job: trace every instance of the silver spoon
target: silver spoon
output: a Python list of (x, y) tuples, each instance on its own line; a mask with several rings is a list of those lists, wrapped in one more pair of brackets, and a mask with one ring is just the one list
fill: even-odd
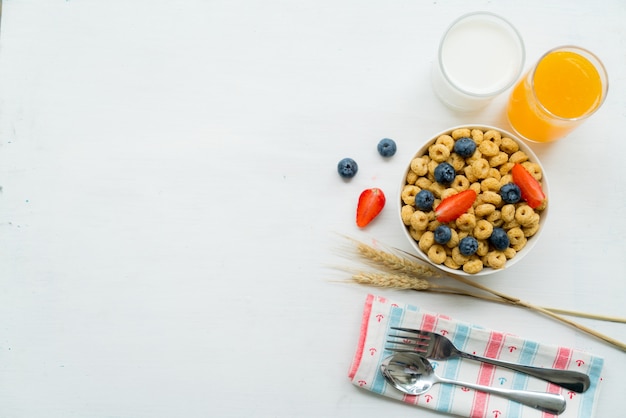
[(436, 383), (445, 383), (462, 386), (483, 392), (494, 394), (549, 413), (557, 415), (561, 414), (566, 408), (565, 398), (559, 394), (508, 389), (485, 386), (448, 379), (437, 376), (428, 360), (416, 353), (402, 353), (395, 354), (383, 360), (380, 367), (382, 373), (388, 382), (398, 390), (411, 395), (419, 395), (425, 393)]

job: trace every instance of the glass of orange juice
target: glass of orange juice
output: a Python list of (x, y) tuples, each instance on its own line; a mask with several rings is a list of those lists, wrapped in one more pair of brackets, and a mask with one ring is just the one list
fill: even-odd
[(600, 108), (606, 97), (608, 90), (608, 76), (602, 62), (592, 53), (582, 48), (574, 46), (563, 46), (551, 50), (542, 56), (537, 63), (518, 83), (513, 89), (507, 107), (507, 117), (514, 131), (525, 139), (536, 142), (550, 142), (564, 137)]

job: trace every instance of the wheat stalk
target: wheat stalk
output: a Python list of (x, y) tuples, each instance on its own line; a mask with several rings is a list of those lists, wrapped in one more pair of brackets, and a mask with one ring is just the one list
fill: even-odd
[(422, 278), (437, 278), (442, 277), (442, 273), (428, 264), (418, 259), (410, 259), (393, 254), (391, 249), (387, 251), (368, 245), (352, 238), (348, 238), (355, 243), (357, 253), (371, 263), (385, 267), (387, 269), (395, 272)]
[(491, 297), (487, 295), (476, 293), (468, 290), (450, 286), (444, 286), (432, 283), (425, 279), (418, 278), (405, 274), (370, 272), (361, 272), (354, 273), (350, 280), (358, 284), (384, 288), (390, 288), (400, 290), (406, 290), (427, 291), (433, 293), (453, 294), (458, 295), (468, 296), (492, 302), (505, 303), (511, 303), (501, 298)]
[(367, 272), (360, 272), (353, 275), (351, 280), (359, 284), (368, 285), (377, 287), (398, 289), (403, 290), (411, 290), (426, 291), (432, 289), (432, 285), (429, 281), (402, 274), (371, 273)]
[[(612, 338), (562, 316), (558, 313), (570, 315), (617, 322), (626, 322), (626, 319), (538, 306), (521, 300), (512, 296), (490, 288), (465, 277), (451, 274), (440, 273), (427, 265), (415, 255), (399, 250), (397, 251), (411, 257), (399, 256), (390, 252), (373, 247), (353, 239), (356, 244), (357, 252), (369, 262), (380, 266), (395, 273), (365, 273), (361, 272), (353, 275), (351, 280), (357, 283), (380, 287), (410, 290), (428, 291), (469, 296), (489, 301), (510, 304), (516, 306), (523, 307), (550, 317), (596, 337), (626, 352), (626, 344)], [(487, 294), (479, 294), (467, 290), (454, 287), (433, 284), (427, 279), (440, 277), (443, 275)]]

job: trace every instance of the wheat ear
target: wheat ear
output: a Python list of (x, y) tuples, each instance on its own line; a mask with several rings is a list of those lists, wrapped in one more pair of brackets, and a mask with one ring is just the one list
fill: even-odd
[(353, 275), (351, 279), (356, 283), (366, 285), (385, 288), (392, 288), (402, 290), (414, 290), (425, 291), (431, 289), (432, 285), (429, 281), (403, 274), (392, 274), (380, 273), (360, 272)]
[(389, 252), (375, 248), (369, 245), (357, 241), (357, 252), (362, 256), (372, 262), (381, 265), (390, 270), (418, 277), (432, 278), (441, 277), (442, 275), (436, 270), (420, 261), (416, 261), (410, 260), (404, 257), (400, 257)]
[[(398, 273), (394, 275), (370, 273), (360, 273), (353, 276), (352, 280), (358, 283), (381, 287), (433, 291), (443, 293), (451, 293), (477, 297), (487, 300), (506, 303), (526, 308), (545, 315), (576, 328), (608, 343), (621, 350), (626, 352), (626, 344), (564, 317), (546, 308), (523, 301), (518, 298), (490, 288), (465, 277), (451, 274), (445, 275), (464, 284), (497, 297), (494, 299), (489, 296), (479, 295), (457, 288), (434, 285), (424, 277), (436, 277), (442, 275), (426, 265), (415, 255), (399, 250), (394, 250), (413, 258), (401, 257), (354, 240), (357, 244), (357, 250), (359, 254), (371, 262), (381, 265)], [(557, 310), (568, 314), (621, 322), (620, 318), (593, 315), (570, 311)]]

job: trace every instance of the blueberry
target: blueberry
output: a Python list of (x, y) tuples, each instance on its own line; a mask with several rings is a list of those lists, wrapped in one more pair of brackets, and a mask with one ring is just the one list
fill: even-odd
[(434, 201), (434, 197), (433, 193), (428, 190), (424, 189), (417, 193), (415, 197), (415, 204), (417, 208), (423, 211), (428, 211), (432, 210), (432, 208)]
[(489, 241), (495, 249), (500, 251), (504, 250), (509, 247), (510, 241), (504, 229), (500, 228), (494, 228), (492, 233), (489, 239)]
[(469, 236), (462, 238), (459, 244), (459, 250), (462, 255), (468, 256), (472, 255), (477, 251), (478, 247), (478, 241), (474, 237)]
[(467, 158), (473, 155), (476, 149), (476, 143), (470, 138), (464, 137), (457, 140), (454, 145), (454, 150), (460, 157)]
[(513, 204), (519, 202), (521, 198), (521, 190), (516, 184), (511, 182), (511, 183), (506, 184), (500, 188), (500, 193), (502, 200), (506, 203)]
[(448, 185), (452, 183), (456, 175), (454, 167), (450, 164), (446, 162), (441, 162), (443, 163), (438, 164), (434, 172), (435, 180), (439, 183), (443, 185)]
[(355, 176), (358, 170), (358, 165), (353, 159), (349, 158), (344, 158), (338, 162), (337, 168), (339, 175), (343, 178), (351, 178)]
[(381, 156), (385, 157), (389, 157), (393, 156), (396, 152), (397, 148), (395, 141), (389, 138), (385, 138), (381, 139), (377, 146), (378, 151)]
[(446, 225), (440, 225), (435, 229), (434, 234), (434, 240), (439, 244), (445, 244), (449, 242), (452, 236), (451, 231), (451, 229)]

